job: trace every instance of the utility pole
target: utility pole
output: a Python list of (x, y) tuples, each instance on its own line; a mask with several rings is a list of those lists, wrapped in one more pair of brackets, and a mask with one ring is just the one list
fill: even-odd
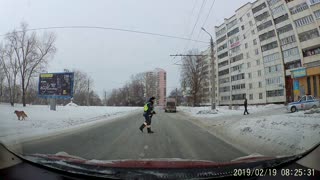
[(177, 87), (176, 89), (176, 104), (178, 104), (178, 99), (177, 96), (178, 98), (177, 91)]
[(88, 89), (87, 100), (87, 106), (90, 106), (89, 102), (90, 96), (89, 98), (90, 94), (90, 81), (88, 78), (88, 87), (87, 91)]
[(209, 54), (211, 54), (210, 58), (211, 56), (212, 72), (212, 78), (210, 78), (211, 85), (212, 91), (210, 94), (211, 94), (211, 109), (214, 110), (216, 109), (215, 98), (216, 100), (215, 93), (215, 71), (214, 54), (214, 44), (213, 39), (211, 34), (202, 27), (201, 29), (205, 32), (210, 36), (210, 49), (211, 53)]

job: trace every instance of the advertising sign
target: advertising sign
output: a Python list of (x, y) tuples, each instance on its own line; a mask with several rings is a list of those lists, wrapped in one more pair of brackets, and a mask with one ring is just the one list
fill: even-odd
[(63, 99), (72, 98), (73, 96), (73, 90), (74, 74), (71, 72), (67, 72), (63, 73), (46, 73), (40, 74), (39, 79), (38, 92), (38, 96), (44, 98), (52, 98), (59, 99), (57, 98)]
[(301, 68), (301, 69), (292, 70), (291, 73), (293, 77), (293, 78), (297, 78), (304, 77), (307, 75), (306, 70), (305, 68)]

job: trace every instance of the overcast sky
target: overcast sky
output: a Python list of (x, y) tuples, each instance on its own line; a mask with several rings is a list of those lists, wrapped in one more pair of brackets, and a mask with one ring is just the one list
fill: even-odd
[[(198, 22), (191, 38), (209, 42), (208, 35), (200, 31), (209, 12), (210, 7), (214, 0), (50, 0), (0, 0), (0, 35), (19, 27), (21, 21), (27, 22), (30, 28), (77, 25), (110, 27), (151, 32), (182, 37), (189, 37), (194, 26), (203, 1), (205, 3), (200, 14)], [(58, 51), (48, 66), (50, 72), (59, 72), (66, 68), (84, 70), (94, 79), (94, 88), (100, 95), (104, 89), (108, 91), (120, 87), (129, 80), (130, 75), (150, 70), (158, 67), (167, 70), (167, 80), (168, 92), (179, 85), (179, 67), (172, 64), (181, 58), (172, 59), (169, 54), (183, 53), (188, 49), (197, 48), (201, 51), (206, 49), (210, 44), (190, 42), (183, 40), (117, 31), (90, 29), (56, 29), (51, 31), (57, 34), (56, 46)], [(216, 0), (209, 17), (204, 26), (210, 33), (214, 34), (214, 26), (222, 23), (224, 18), (232, 16), (235, 10), (250, 0)]]

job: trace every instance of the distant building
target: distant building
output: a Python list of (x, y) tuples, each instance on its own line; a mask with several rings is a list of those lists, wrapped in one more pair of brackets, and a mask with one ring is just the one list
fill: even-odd
[(218, 94), (220, 105), (233, 104), (242, 104), (245, 96), (251, 104), (282, 103), (294, 100), (299, 96), (306, 94), (311, 94), (317, 97), (320, 97), (320, 35), (319, 31), (320, 19), (320, 0), (258, 0), (251, 3), (250, 2), (237, 9), (234, 15), (225, 19), (221, 25), (215, 27), (216, 39), (216, 64), (218, 75)]
[(156, 105), (162, 106), (165, 105), (166, 99), (166, 71), (162, 69), (158, 68), (157, 68), (153, 71), (149, 71), (145, 73), (146, 80), (145, 89), (145, 95), (146, 99), (153, 96), (156, 97)]

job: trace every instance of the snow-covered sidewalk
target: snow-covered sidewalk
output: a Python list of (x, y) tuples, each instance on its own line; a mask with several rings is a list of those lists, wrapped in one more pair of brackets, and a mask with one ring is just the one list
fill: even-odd
[[(103, 106), (99, 107), (75, 106), (57, 106), (57, 111), (50, 111), (49, 106), (31, 105), (26, 107), (22, 107), (22, 105), (17, 105), (16, 104), (14, 108), (7, 104), (0, 104), (0, 141), (7, 143), (17, 143), (32, 138), (41, 136), (45, 136), (56, 132), (60, 132), (81, 127), (93, 125), (99, 122), (104, 122), (109, 121), (115, 118), (127, 115), (137, 110), (141, 110), (141, 107), (107, 107)], [(15, 110), (22, 110), (26, 112), (28, 116), (27, 120), (19, 121), (14, 112)]]
[(229, 110), (228, 107), (218, 107), (217, 114), (198, 113), (199, 111), (204, 112), (211, 110), (207, 107), (195, 108), (185, 107), (181, 107), (178, 109), (194, 117), (194, 121), (196, 121), (209, 131), (233, 145), (249, 153), (258, 153), (266, 155), (289, 155), (304, 152), (320, 142), (320, 113), (307, 114), (303, 111), (295, 113), (287, 113), (283, 105), (266, 105), (268, 106), (249, 107), (250, 115), (243, 116), (243, 106), (238, 110)]

